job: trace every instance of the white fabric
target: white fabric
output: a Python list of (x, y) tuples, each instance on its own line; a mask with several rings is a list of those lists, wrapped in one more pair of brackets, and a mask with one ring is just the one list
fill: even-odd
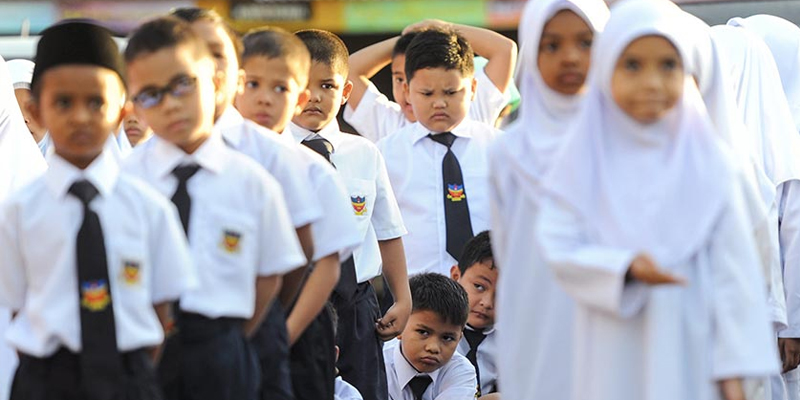
[[(417, 122), (383, 139), (377, 144), (385, 159), (390, 181), (399, 205), (403, 220), (409, 232), (403, 239), (409, 275), (427, 272), (434, 272), (449, 276), (450, 267), (458, 262), (446, 251), (446, 224), (443, 193), (442, 164), (447, 148), (427, 137), (430, 131)], [(473, 234), (489, 229), (489, 209), (488, 149), (499, 131), (485, 124), (466, 119), (451, 131), (457, 137), (451, 148), (461, 167), (465, 192), (468, 202)]]
[(30, 89), (31, 86), (32, 76), (35, 65), (32, 61), (23, 59), (13, 59), (15, 60), (10, 60), (6, 63), (8, 67), (14, 89)]
[[(349, 104), (344, 109), (344, 119), (363, 136), (375, 143), (412, 123), (405, 116), (398, 104), (390, 100), (378, 90), (374, 84), (370, 83), (355, 111)], [(468, 118), (493, 126), (500, 113), (509, 100), (509, 96), (500, 91), (482, 69), (475, 71), (475, 78), (477, 82), (475, 97), (470, 106)]]
[[(474, 399), (477, 391), (477, 382), (474, 368), (466, 358), (456, 352), (448, 362), (438, 369), (427, 374), (432, 378), (432, 382), (423, 394), (422, 400), (469, 400)], [(420, 374), (406, 359), (401, 351), (402, 341), (395, 339), (384, 344), (383, 351), (386, 369), (389, 398), (393, 400), (415, 400), (410, 389), (407, 385), (415, 376)]]
[[(382, 260), (378, 242), (398, 238), (407, 233), (389, 179), (384, 159), (375, 145), (363, 137), (341, 132), (337, 121), (333, 120), (316, 134), (291, 123), (291, 131), (296, 141), (301, 141), (317, 134), (331, 142), (333, 149), (331, 160), (345, 185), (353, 213), (357, 222), (358, 234), (362, 241), (360, 246), (353, 253), (358, 283), (365, 282), (381, 274), (382, 268)], [(363, 198), (365, 208), (359, 208), (358, 198)]]
[[(497, 389), (498, 372), (497, 369), (498, 343), (497, 344), (498, 337), (496, 329), (492, 328), (484, 331), (485, 337), (478, 347), (477, 356), (478, 367), (480, 371), (481, 391), (483, 395), (491, 393)], [(470, 349), (469, 344), (465, 336), (462, 336), (456, 351), (460, 354), (466, 357)], [(505, 388), (503, 388), (503, 393), (506, 393)], [(471, 329), (468, 325), (465, 329)]]
[[(174, 207), (165, 199), (141, 181), (119, 174), (119, 166), (104, 152), (86, 170), (80, 170), (57, 155), (50, 157), (50, 168), (44, 176), (9, 198), (0, 215), (0, 274), (0, 305), (19, 311), (6, 336), (10, 343), (21, 352), (38, 357), (50, 356), (62, 345), (74, 352), (81, 351), (80, 314), (75, 245), (83, 217), (82, 204), (75, 196), (68, 194), (69, 187), (77, 180), (88, 179), (98, 190), (100, 195), (89, 204), (101, 220), (108, 263), (110, 288), (116, 325), (117, 343), (120, 352), (158, 345), (163, 339), (163, 330), (153, 308), (154, 304), (177, 300), (182, 292), (196, 283), (187, 244)], [(138, 267), (135, 275), (126, 274), (125, 267), (132, 264)]]
[(340, 375), (335, 379), (334, 394), (334, 400), (363, 400), (363, 398), (359, 391), (353, 386), (347, 382), (342, 379)]
[(216, 123), (216, 127), (220, 130), (226, 143), (235, 149), (250, 157), (261, 165), (281, 184), (285, 198), (294, 226), (298, 228), (319, 220), (322, 216), (322, 208), (314, 196), (309, 196), (310, 183), (308, 178), (298, 167), (297, 155), (294, 146), (288, 145), (282, 141), (271, 131), (249, 120), (245, 120), (234, 107), (228, 107)]
[[(223, 144), (220, 133), (215, 132), (192, 154), (187, 154), (175, 146), (157, 137), (136, 148), (123, 165), (123, 170), (144, 180), (169, 199), (177, 189), (177, 179), (170, 173), (176, 166), (194, 163), (202, 168), (188, 181), (187, 190), (192, 200), (188, 236), (193, 259), (200, 283), (198, 287), (183, 294), (180, 300), (181, 309), (213, 318), (222, 317), (249, 318), (253, 315), (256, 297), (255, 284), (257, 276), (271, 276), (285, 273), (305, 264), (305, 259), (287, 211), (280, 185), (259, 164)], [(238, 240), (230, 247), (226, 247), (226, 238), (231, 234), (238, 235)]]

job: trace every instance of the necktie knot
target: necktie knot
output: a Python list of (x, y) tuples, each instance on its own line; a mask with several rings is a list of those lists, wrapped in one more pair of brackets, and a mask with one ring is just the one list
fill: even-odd
[(332, 164), (331, 155), (334, 150), (332, 143), (326, 139), (318, 135), (314, 137), (309, 139), (304, 139), (301, 143), (307, 147), (311, 149), (325, 158), (328, 162)]
[(184, 183), (188, 181), (191, 177), (199, 171), (200, 166), (196, 164), (187, 164), (181, 165), (173, 169), (172, 174), (178, 179), (180, 183)]
[(487, 336), (481, 331), (474, 330), (468, 329), (464, 329), (463, 333), (469, 345), (470, 349), (476, 349), (484, 340)]
[(428, 135), (432, 140), (445, 146), (449, 149), (455, 141), (456, 137), (453, 133), (449, 132), (445, 132), (437, 134), (430, 134)]
[(411, 380), (408, 384), (411, 390), (415, 400), (421, 400), (424, 393), (432, 382), (432, 378), (428, 375), (418, 375), (411, 379)]
[(96, 187), (90, 182), (87, 180), (83, 179), (75, 182), (70, 187), (68, 192), (78, 198), (82, 202), (84, 206), (88, 206), (88, 205), (99, 193)]

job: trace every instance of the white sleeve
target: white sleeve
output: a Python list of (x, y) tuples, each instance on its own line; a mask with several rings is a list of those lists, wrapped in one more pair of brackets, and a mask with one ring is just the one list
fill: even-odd
[(490, 148), (490, 167), (489, 182), (491, 243), (494, 255), (497, 260), (498, 265), (502, 266), (507, 265), (505, 258), (505, 251), (507, 243), (506, 234), (507, 230), (504, 219), (505, 214), (502, 193), (513, 193), (505, 190), (504, 185), (504, 181), (508, 179), (507, 175), (506, 164), (500, 160), (501, 149), (500, 147), (501, 143), (497, 140)]
[[(339, 254), (340, 261), (347, 260), (357, 246), (361, 244), (362, 239), (358, 233), (357, 224), (345, 187), (333, 167), (316, 162), (311, 168), (312, 178), (312, 184), (316, 195), (323, 209), (323, 217), (311, 225), (314, 244), (314, 254), (311, 260), (315, 261), (335, 253)], [(314, 157), (319, 157), (315, 152)]]
[(270, 276), (289, 272), (305, 264), (306, 260), (286, 206), (282, 189), (275, 179), (265, 173), (263, 177), (262, 196), (263, 201), (260, 211), (260, 220), (258, 226), (258, 276)]
[(389, 100), (386, 96), (382, 94), (371, 81), (356, 109), (354, 111), (349, 104), (345, 106), (344, 117), (345, 121), (358, 131), (359, 134), (373, 142), (376, 142), (400, 129), (409, 123), (398, 104)]
[(184, 292), (198, 285), (197, 272), (192, 262), (188, 243), (180, 222), (176, 208), (165, 200), (153, 201), (154, 211), (151, 215), (149, 253), (151, 257), (150, 263), (152, 270), (152, 303), (156, 304), (179, 299)]
[[(452, 368), (446, 371), (446, 378), (440, 374), (440, 379), (444, 377), (444, 381), (440, 387), (440, 392), (436, 395), (435, 400), (469, 400), (477, 398), (477, 377), (474, 367), (462, 356), (458, 355), (460, 362)], [(456, 362), (454, 358), (449, 362)]]
[(576, 215), (569, 211), (565, 206), (550, 198), (544, 198), (539, 213), (539, 220), (536, 225), (536, 234), (544, 259), (554, 271), (556, 279), (564, 290), (574, 299), (586, 308), (598, 309), (624, 317), (634, 316), (642, 307), (646, 299), (647, 286), (639, 282), (626, 282), (625, 277), (630, 264), (637, 252), (629, 249), (620, 249), (593, 243), (589, 239)]
[(26, 293), (27, 284), (22, 257), (20, 253), (17, 215), (15, 207), (10, 203), (6, 203), (0, 210), (0, 255), (0, 307), (8, 308), (13, 311), (18, 311), (23, 307)]
[(297, 159), (297, 153), (286, 145), (287, 149), (278, 152), (269, 173), (279, 182), (283, 190), (286, 205), (289, 211), (294, 227), (298, 228), (309, 224), (322, 217), (322, 209), (314, 197), (308, 195), (311, 186), (307, 175), (302, 170), (298, 169), (299, 162)]
[(778, 333), (780, 337), (795, 338), (800, 338), (800, 181), (793, 180), (784, 183), (778, 187), (778, 197), (776, 201), (779, 205), (779, 231), (781, 258), (783, 262), (783, 280), (786, 300), (788, 328)]
[(393, 192), (386, 167), (385, 161), (380, 152), (376, 151), (377, 155), (376, 160), (376, 197), (371, 221), (375, 231), (378, 240), (380, 241), (398, 238), (406, 234), (407, 231), (403, 222), (399, 206)]
[(469, 117), (476, 121), (483, 122), (491, 126), (495, 126), (495, 123), (501, 112), (510, 99), (510, 95), (500, 91), (486, 74), (484, 70), (480, 69), (475, 72), (475, 78), (477, 82), (476, 93), (475, 97), (470, 106), (469, 113)]

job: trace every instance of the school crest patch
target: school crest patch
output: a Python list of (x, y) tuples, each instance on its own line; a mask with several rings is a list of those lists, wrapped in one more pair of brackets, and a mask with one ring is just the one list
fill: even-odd
[(367, 212), (366, 205), (366, 196), (351, 196), (351, 200), (352, 206), (356, 215), (363, 215)]
[(462, 201), (465, 197), (464, 189), (463, 185), (455, 184), (448, 184), (447, 190), (448, 190), (447, 198), (454, 202)]
[(99, 280), (92, 280), (81, 283), (81, 306), (93, 312), (103, 311), (109, 305), (111, 300), (107, 282), (104, 278)]
[(221, 246), (227, 253), (238, 253), (240, 250), (241, 233), (231, 230), (224, 230), (223, 234), (223, 238)]
[(129, 285), (134, 285), (140, 283), (140, 263), (136, 261), (125, 261), (123, 267), (122, 273), (124, 282)]

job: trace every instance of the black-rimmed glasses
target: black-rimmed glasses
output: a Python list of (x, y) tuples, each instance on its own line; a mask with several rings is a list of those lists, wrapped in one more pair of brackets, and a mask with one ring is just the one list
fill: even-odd
[(197, 77), (182, 76), (175, 79), (165, 86), (161, 88), (149, 88), (140, 92), (132, 99), (135, 104), (144, 109), (148, 109), (158, 105), (163, 99), (165, 94), (169, 93), (172, 97), (181, 97), (191, 93), (196, 89)]

